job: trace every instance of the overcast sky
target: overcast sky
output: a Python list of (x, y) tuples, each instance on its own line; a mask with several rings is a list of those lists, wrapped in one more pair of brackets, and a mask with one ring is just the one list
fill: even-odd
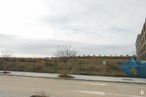
[(131, 55), (135, 54), (135, 43), (137, 35), (140, 33), (146, 16), (146, 0), (0, 0), (0, 50), (2, 51), (7, 50), (13, 52), (13, 56), (24, 57), (44, 57), (48, 56), (49, 57), (54, 55), (56, 49), (59, 45), (68, 44), (72, 45), (73, 48), (77, 50), (79, 54), (84, 55), (127, 55), (127, 54)]

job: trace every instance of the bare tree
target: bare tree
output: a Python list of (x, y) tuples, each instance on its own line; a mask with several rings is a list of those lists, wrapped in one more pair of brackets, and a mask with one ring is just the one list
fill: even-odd
[(8, 50), (3, 50), (2, 53), (2, 57), (4, 58), (8, 58), (12, 56), (12, 52)]
[(74, 58), (77, 54), (77, 51), (74, 49), (69, 45), (63, 45), (59, 47), (58, 47), (56, 52), (56, 56), (61, 59), (64, 64), (64, 73), (62, 74), (67, 75), (68, 75), (67, 69), (69, 60)]
[(7, 62), (9, 62), (9, 58), (12, 56), (12, 52), (7, 50), (4, 50), (0, 53), (2, 53), (2, 57), (4, 61), (3, 64), (4, 62), (4, 71), (7, 72), (8, 66)]

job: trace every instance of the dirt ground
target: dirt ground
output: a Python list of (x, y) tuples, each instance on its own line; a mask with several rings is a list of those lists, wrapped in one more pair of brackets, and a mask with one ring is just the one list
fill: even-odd
[(136, 84), (120, 83), (102, 82), (98, 82), (80, 81), (70, 80), (52, 79), (39, 78), (27, 77), (9, 76), (2, 76), (1, 74), (0, 79), (0, 97), (29, 97), (34, 94), (41, 94), (43, 90), (43, 92), (50, 97), (146, 97), (146, 94), (142, 95), (140, 95), (144, 93), (142, 92), (146, 92), (146, 84)]

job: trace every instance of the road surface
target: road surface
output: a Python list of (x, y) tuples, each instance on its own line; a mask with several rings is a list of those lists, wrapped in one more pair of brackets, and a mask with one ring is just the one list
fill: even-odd
[(70, 80), (52, 79), (39, 78), (29, 77), (8, 76), (7, 76), (0, 75), (0, 97), (29, 97), (34, 94), (39, 94), (43, 92), (50, 97), (146, 97), (146, 94), (143, 93), (146, 92), (146, 84), (137, 84), (119, 83), (101, 82), (80, 81)]

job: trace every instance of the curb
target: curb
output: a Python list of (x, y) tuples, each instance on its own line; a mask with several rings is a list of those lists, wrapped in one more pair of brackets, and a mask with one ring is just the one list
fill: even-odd
[[(19, 75), (7, 74), (7, 75), (8, 76), (15, 76), (24, 77), (28, 77), (41, 78), (50, 79), (54, 79), (67, 80), (71, 80), (82, 81), (86, 81), (99, 82), (106, 82), (117, 83), (121, 83), (134, 84), (146, 84), (146, 83), (140, 82), (128, 82), (124, 81), (126, 82), (122, 81), (116, 81), (102, 80), (97, 80), (83, 79), (69, 78), (70, 79), (66, 78), (52, 77), (45, 77), (41, 76), (43, 77), (37, 76), (33, 76), (23, 75)], [(6, 73), (5, 75), (3, 76), (6, 76)]]

